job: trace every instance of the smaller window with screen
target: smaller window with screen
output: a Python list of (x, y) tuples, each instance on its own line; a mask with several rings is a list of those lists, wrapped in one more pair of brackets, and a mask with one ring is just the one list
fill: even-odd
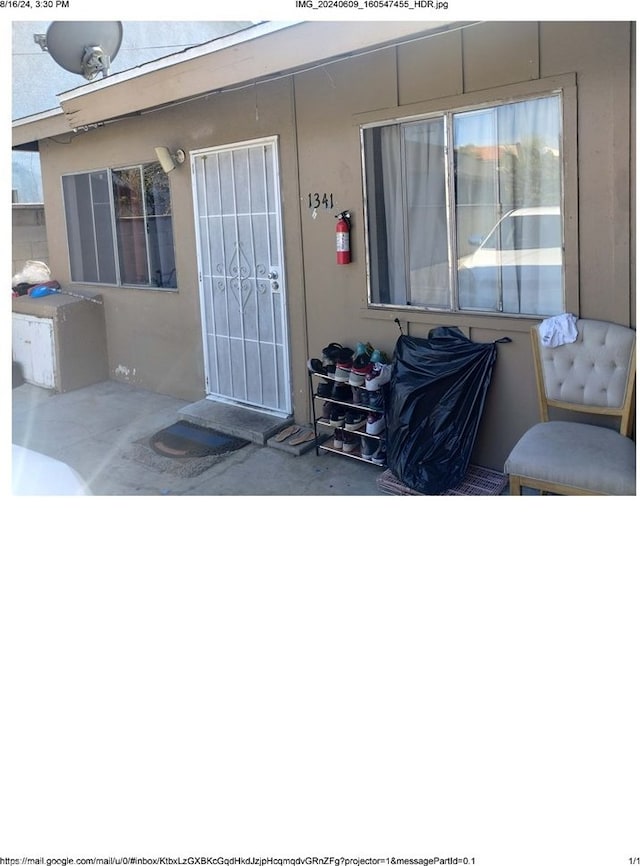
[(62, 182), (70, 261), (70, 275), (73, 282), (96, 283), (148, 288), (167, 289), (177, 288), (169, 179), (158, 162), (143, 165), (62, 176)]

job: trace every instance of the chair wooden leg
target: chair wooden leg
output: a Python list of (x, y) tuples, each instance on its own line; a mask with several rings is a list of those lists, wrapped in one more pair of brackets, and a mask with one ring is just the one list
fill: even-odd
[(522, 495), (522, 487), (519, 478), (516, 476), (511, 475), (509, 478), (509, 494), (513, 496), (518, 496)]

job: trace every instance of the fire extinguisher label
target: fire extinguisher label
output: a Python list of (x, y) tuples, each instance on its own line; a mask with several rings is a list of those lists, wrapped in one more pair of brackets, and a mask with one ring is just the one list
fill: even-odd
[(336, 233), (336, 249), (338, 252), (349, 251), (349, 234), (345, 232)]

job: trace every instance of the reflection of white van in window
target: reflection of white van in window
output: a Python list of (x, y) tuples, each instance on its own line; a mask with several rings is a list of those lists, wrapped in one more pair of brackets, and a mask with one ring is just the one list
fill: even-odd
[(461, 309), (484, 310), (547, 316), (562, 313), (564, 309), (562, 254), (562, 227), (559, 207), (533, 207), (515, 209), (504, 215), (481, 242), (475, 252), (460, 259), (458, 263), (458, 287), (459, 305)]

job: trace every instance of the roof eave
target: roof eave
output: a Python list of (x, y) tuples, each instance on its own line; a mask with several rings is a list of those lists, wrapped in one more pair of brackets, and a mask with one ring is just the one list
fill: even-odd
[(68, 133), (69, 129), (68, 121), (62, 108), (55, 108), (12, 121), (12, 150), (38, 151), (38, 141), (58, 135)]
[(267, 22), (194, 48), (91, 83), (59, 95), (61, 108), (55, 110), (55, 117), (39, 120), (37, 116), (14, 122), (13, 148), (64, 132), (76, 130), (165, 107), (193, 98), (283, 76), (318, 65), (412, 39), (460, 26), (463, 22), (427, 21), (346, 21)]
[(104, 79), (92, 92), (75, 91), (61, 97), (61, 105), (72, 129), (152, 110), (188, 99), (282, 76), (325, 62), (386, 45), (433, 30), (446, 29), (454, 22), (417, 22), (399, 21), (329, 22), (303, 22), (278, 28), (257, 38), (243, 40), (226, 47), (220, 47), (176, 64), (164, 63), (150, 71), (140, 67), (137, 75), (121, 80)]

